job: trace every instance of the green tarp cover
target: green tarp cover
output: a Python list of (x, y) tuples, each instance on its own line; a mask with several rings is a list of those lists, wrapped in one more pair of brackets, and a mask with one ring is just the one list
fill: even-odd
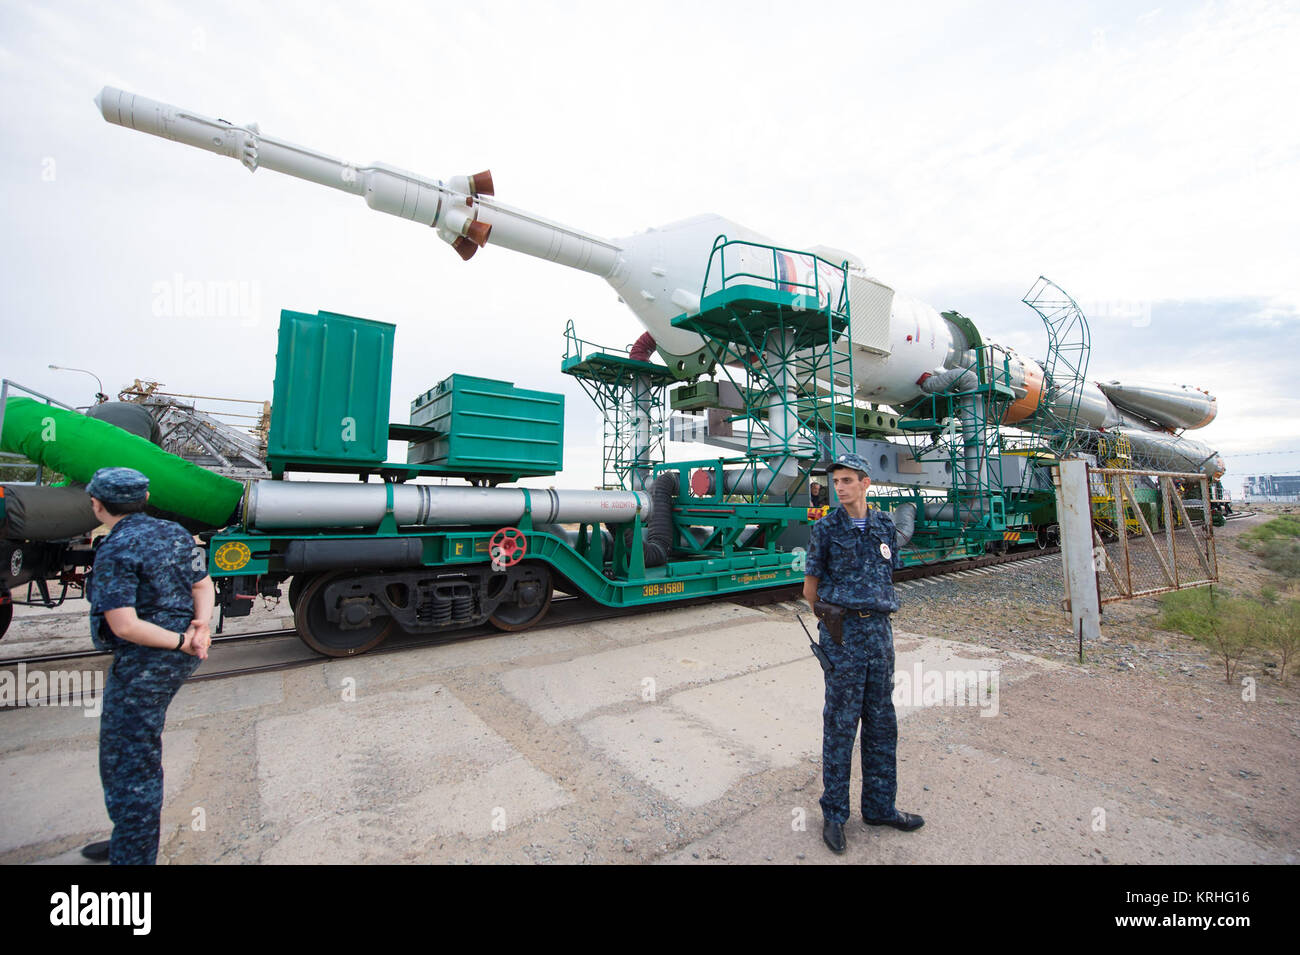
[(89, 482), (95, 471), (102, 467), (119, 466), (135, 468), (150, 477), (150, 506), (186, 516), (215, 529), (227, 525), (242, 495), (243, 485), (172, 455), (146, 440), (107, 423), (27, 398), (17, 397), (6, 400), (1, 449), (19, 454), (81, 482)]

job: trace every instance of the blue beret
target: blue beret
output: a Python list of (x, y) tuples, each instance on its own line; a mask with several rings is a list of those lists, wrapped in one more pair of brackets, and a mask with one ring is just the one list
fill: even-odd
[(86, 488), (88, 494), (106, 504), (131, 504), (146, 500), (149, 483), (147, 476), (134, 469), (123, 467), (110, 467), (97, 470)]
[(869, 475), (871, 471), (864, 459), (855, 453), (845, 453), (837, 457), (827, 468), (828, 474), (839, 468), (847, 468), (863, 472)]

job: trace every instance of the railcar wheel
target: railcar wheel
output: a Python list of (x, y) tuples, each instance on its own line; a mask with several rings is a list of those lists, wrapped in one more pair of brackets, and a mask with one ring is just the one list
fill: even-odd
[(523, 631), (540, 621), (547, 613), (551, 604), (554, 591), (551, 575), (545, 566), (538, 566), (528, 578), (518, 581), (510, 598), (497, 606), (489, 621), (497, 629), (508, 632)]
[(291, 610), (296, 610), (301, 596), (306, 587), (310, 584), (316, 575), (308, 572), (303, 572), (292, 576), (288, 589), (287, 597)]
[[(330, 621), (327, 616), (326, 591), (333, 583), (345, 583), (350, 575), (346, 572), (320, 573), (304, 586), (294, 610), (295, 623), (300, 639), (318, 653), (332, 657), (346, 657), (366, 652), (379, 644), (389, 635), (395, 624), (391, 616), (385, 616), (371, 621), (368, 625), (346, 628), (336, 621)], [(355, 596), (339, 595), (336, 590), (333, 599), (341, 617), (349, 616), (347, 604), (354, 603), (353, 615), (363, 616), (369, 611), (368, 596), (360, 592)]]

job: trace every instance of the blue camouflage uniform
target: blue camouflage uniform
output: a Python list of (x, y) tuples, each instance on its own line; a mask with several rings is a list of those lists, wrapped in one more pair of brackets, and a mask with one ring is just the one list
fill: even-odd
[(889, 819), (895, 814), (897, 721), (892, 699), (895, 658), (889, 615), (900, 606), (892, 584), (892, 571), (902, 566), (893, 521), (885, 512), (869, 508), (865, 531), (859, 531), (843, 508), (838, 506), (812, 527), (804, 573), (818, 579), (818, 599), (846, 608), (842, 646), (835, 643), (823, 624), (819, 626), (819, 643), (835, 669), (825, 674), (822, 811), (826, 820), (843, 824), (849, 820), (849, 789), (853, 743), (861, 720), (861, 751), (863, 776), (862, 813), (869, 819)]
[[(103, 617), (108, 610), (134, 606), (138, 618), (179, 634), (184, 633), (194, 616), (193, 585), (207, 576), (205, 562), (191, 535), (175, 523), (136, 513), (123, 516), (97, 549), (87, 589), (91, 605), (91, 632), (96, 648), (113, 653), (101, 716), (99, 759), (107, 812), (114, 826), (109, 849), (111, 864), (154, 864), (159, 846), (163, 780), (161, 736), (168, 706), (182, 684), (201, 663), (198, 657), (176, 650), (142, 646), (116, 637)], [(132, 482), (118, 473), (130, 469), (115, 468), (98, 471), (87, 491), (109, 504), (100, 494), (115, 495), (116, 485)]]

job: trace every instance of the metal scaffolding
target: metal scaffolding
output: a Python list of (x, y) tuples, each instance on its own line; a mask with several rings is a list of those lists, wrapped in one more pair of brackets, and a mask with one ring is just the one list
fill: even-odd
[(565, 328), (566, 348), (561, 370), (576, 379), (601, 413), (603, 424), (602, 445), (603, 481), (605, 487), (639, 491), (647, 486), (653, 465), (664, 461), (664, 395), (667, 385), (678, 380), (666, 366), (630, 358), (630, 349), (609, 350), (579, 338), (570, 319)]
[(699, 311), (675, 318), (673, 324), (705, 337), (730, 388), (730, 424), (736, 450), (742, 452), (746, 462), (740, 470), (754, 475), (741, 483), (741, 495), (758, 501), (774, 493), (788, 502), (799, 486), (799, 474), (810, 462), (831, 459), (854, 448), (860, 413), (853, 403), (854, 384), (851, 352), (847, 346), (851, 321), (847, 262), (835, 264), (809, 253), (749, 242), (734, 241), (720, 235), (714, 244), (703, 284)]
[[(243, 480), (270, 477), (265, 461), (267, 432), (269, 428), (270, 402), (170, 393), (162, 391), (160, 382), (136, 380), (119, 393), (119, 400), (139, 404), (146, 408), (160, 427), (160, 445), (163, 449), (188, 461), (232, 479)], [(258, 414), (200, 409), (194, 404), (199, 400), (257, 406)], [(223, 419), (250, 420), (252, 426), (239, 426)]]

